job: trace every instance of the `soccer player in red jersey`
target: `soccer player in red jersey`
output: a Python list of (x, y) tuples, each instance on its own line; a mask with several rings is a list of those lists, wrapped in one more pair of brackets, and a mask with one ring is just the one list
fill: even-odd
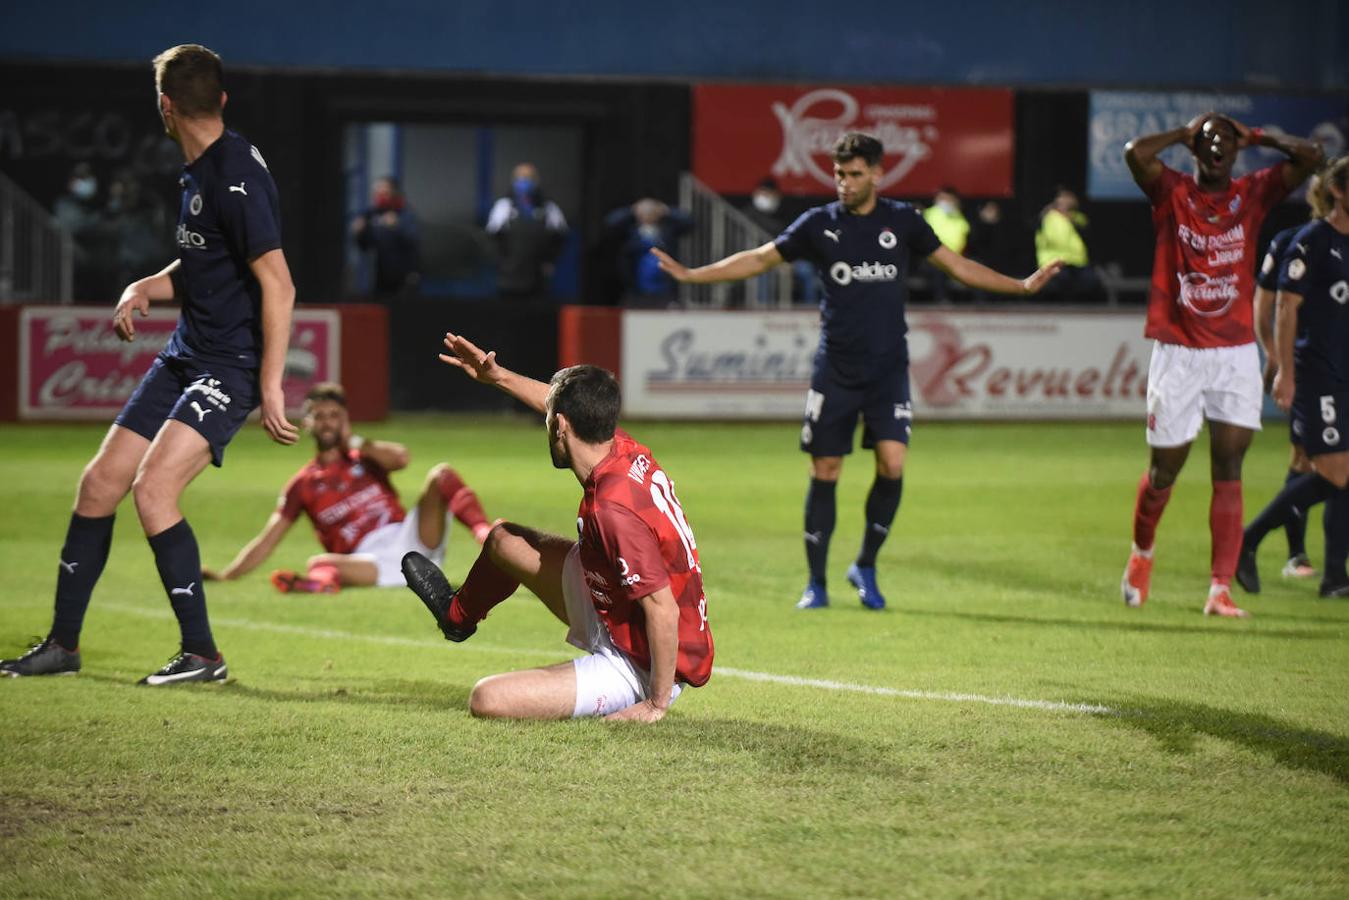
[(685, 685), (701, 686), (710, 678), (714, 652), (696, 543), (670, 478), (645, 447), (617, 427), (621, 394), (612, 373), (593, 366), (574, 366), (557, 372), (547, 385), (497, 365), (495, 352), (485, 353), (462, 336), (446, 334), (444, 360), (484, 384), (493, 385), (544, 415), (553, 466), (571, 470), (584, 490), (577, 521), (579, 541), (507, 522), (494, 526), (460, 590), (454, 592), (439, 569), (419, 553), (409, 553), (403, 563), (409, 587), (420, 596), (448, 640), (465, 641), (491, 609), (525, 585), (568, 627), (567, 641), (589, 655), (546, 667), (492, 675), (476, 683), (468, 703), (475, 716), (536, 719), (600, 716), (651, 722), (661, 719)]
[[(1151, 202), (1156, 245), (1145, 336), (1154, 339), (1147, 398), (1147, 439), (1151, 448), (1150, 465), (1139, 482), (1133, 520), (1133, 546), (1121, 585), (1126, 605), (1141, 606), (1148, 596), (1156, 529), (1173, 485), (1205, 420), (1209, 422), (1211, 443), (1211, 587), (1203, 613), (1239, 617), (1247, 615), (1231, 601), (1230, 586), (1242, 542), (1241, 463), (1255, 431), (1260, 429), (1262, 382), (1253, 326), (1252, 302), (1258, 233), (1265, 214), (1314, 171), (1323, 155), (1313, 142), (1249, 128), (1231, 117), (1209, 113), (1171, 131), (1135, 138), (1123, 151), (1131, 173)], [(1289, 160), (1235, 179), (1230, 174), (1239, 150), (1256, 145), (1276, 148), (1289, 156)], [(1157, 157), (1166, 147), (1182, 143), (1189, 147), (1196, 160), (1197, 176), (1185, 176), (1165, 166)]]
[(440, 462), (429, 471), (421, 494), (409, 516), (389, 480), (389, 474), (407, 467), (410, 455), (401, 443), (363, 439), (352, 434), (344, 389), (336, 383), (321, 383), (313, 387), (306, 398), (305, 423), (316, 441), (317, 456), (290, 479), (265, 527), (219, 573), (203, 568), (206, 580), (233, 580), (247, 573), (266, 560), (303, 511), (310, 519), (325, 553), (309, 558), (306, 575), (284, 569), (272, 573), (271, 580), (281, 592), (336, 593), (340, 586), (404, 586), (400, 559), (412, 549), (437, 559), (442, 559), (447, 535), (446, 516), (452, 513), (482, 543), (491, 527), (475, 494), (449, 465)]

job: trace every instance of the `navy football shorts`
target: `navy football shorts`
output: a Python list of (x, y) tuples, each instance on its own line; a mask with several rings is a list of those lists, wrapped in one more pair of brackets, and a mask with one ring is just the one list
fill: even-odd
[(1305, 388), (1299, 383), (1290, 412), (1290, 437), (1293, 442), (1302, 446), (1310, 457), (1349, 451), (1349, 392), (1320, 392), (1313, 383)]
[(165, 355), (160, 353), (114, 422), (152, 441), (165, 422), (171, 419), (182, 422), (201, 434), (209, 443), (214, 465), (221, 466), (226, 446), (261, 400), (255, 371), (222, 365), (203, 366), (194, 361)]
[(909, 444), (912, 419), (912, 410), (907, 364), (898, 364), (885, 374), (859, 385), (844, 385), (832, 376), (827, 365), (816, 365), (807, 399), (800, 441), (800, 449), (816, 457), (846, 456), (852, 452), (854, 435), (859, 415), (863, 423), (862, 448), (871, 450), (879, 440), (892, 440)]

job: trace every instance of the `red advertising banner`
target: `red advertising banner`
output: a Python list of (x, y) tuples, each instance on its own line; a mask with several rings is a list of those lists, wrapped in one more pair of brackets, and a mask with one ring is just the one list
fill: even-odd
[(885, 146), (883, 192), (890, 196), (927, 197), (946, 184), (969, 196), (1009, 197), (1012, 192), (1013, 160), (1013, 95), (1009, 89), (829, 87), (790, 85), (741, 85), (701, 84), (693, 89), (694, 142), (693, 161), (694, 175), (718, 193), (749, 194), (762, 177), (773, 175), (785, 194), (811, 196), (834, 194), (833, 165), (829, 152), (838, 137), (846, 131), (864, 131), (877, 137)]
[[(33, 306), (22, 309), (19, 322), (20, 381), (19, 418), (33, 420), (111, 420), (125, 403), (177, 325), (178, 313), (168, 309), (153, 309), (149, 317), (136, 319), (136, 340), (122, 343), (113, 330), (110, 307)], [(339, 379), (340, 367), (340, 318), (333, 310), (296, 310), (283, 385), (289, 412), (298, 413), (309, 388), (318, 381)]]

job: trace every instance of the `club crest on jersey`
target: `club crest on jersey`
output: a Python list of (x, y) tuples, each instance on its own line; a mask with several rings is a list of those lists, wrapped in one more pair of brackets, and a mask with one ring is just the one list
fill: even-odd
[(203, 206), (203, 201), (200, 193), (195, 193), (191, 198), (189, 202), (189, 211), (191, 215), (195, 216), (201, 213)]
[(888, 228), (884, 228), (880, 233), (878, 237), (878, 242), (881, 247), (888, 250), (894, 248), (897, 243), (897, 238), (893, 231)]
[(1242, 206), (1242, 195), (1238, 194), (1233, 197), (1228, 206), (1228, 213), (1234, 216)]
[(1290, 279), (1295, 280), (1299, 280), (1305, 275), (1306, 267), (1304, 261), (1300, 259), (1293, 259), (1288, 266), (1288, 274)]

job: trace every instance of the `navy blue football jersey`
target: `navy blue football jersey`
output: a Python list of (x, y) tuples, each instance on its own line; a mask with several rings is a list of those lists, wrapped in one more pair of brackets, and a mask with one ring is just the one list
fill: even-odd
[(1297, 232), (1284, 255), (1278, 285), (1280, 291), (1300, 295), (1303, 301), (1298, 310), (1299, 326), (1295, 347), (1295, 359), (1299, 383), (1308, 382), (1324, 393), (1349, 391), (1349, 291), (1349, 238), (1322, 219), (1307, 225)]
[(1279, 231), (1270, 241), (1257, 276), (1257, 286), (1272, 292), (1277, 290), (1283, 256), (1287, 249), (1293, 237), (1301, 228), (1305, 227), (1305, 223)]
[(261, 355), (261, 287), (248, 265), (251, 260), (281, 246), (279, 204), (275, 184), (260, 153), (238, 134), (228, 130), (182, 171), (182, 199), (176, 235), (179, 251), (181, 284), (185, 292), (180, 321), (166, 349), (168, 355), (255, 369)]
[(815, 266), (825, 288), (821, 308), (821, 335), (820, 354), (844, 381), (866, 381), (896, 365), (907, 364), (906, 324), (904, 314), (907, 296), (906, 277), (914, 265), (937, 250), (941, 242), (916, 208), (908, 204), (880, 197), (874, 210), (865, 217), (849, 213), (839, 201), (807, 211), (775, 239), (776, 248), (787, 262), (805, 258)]

